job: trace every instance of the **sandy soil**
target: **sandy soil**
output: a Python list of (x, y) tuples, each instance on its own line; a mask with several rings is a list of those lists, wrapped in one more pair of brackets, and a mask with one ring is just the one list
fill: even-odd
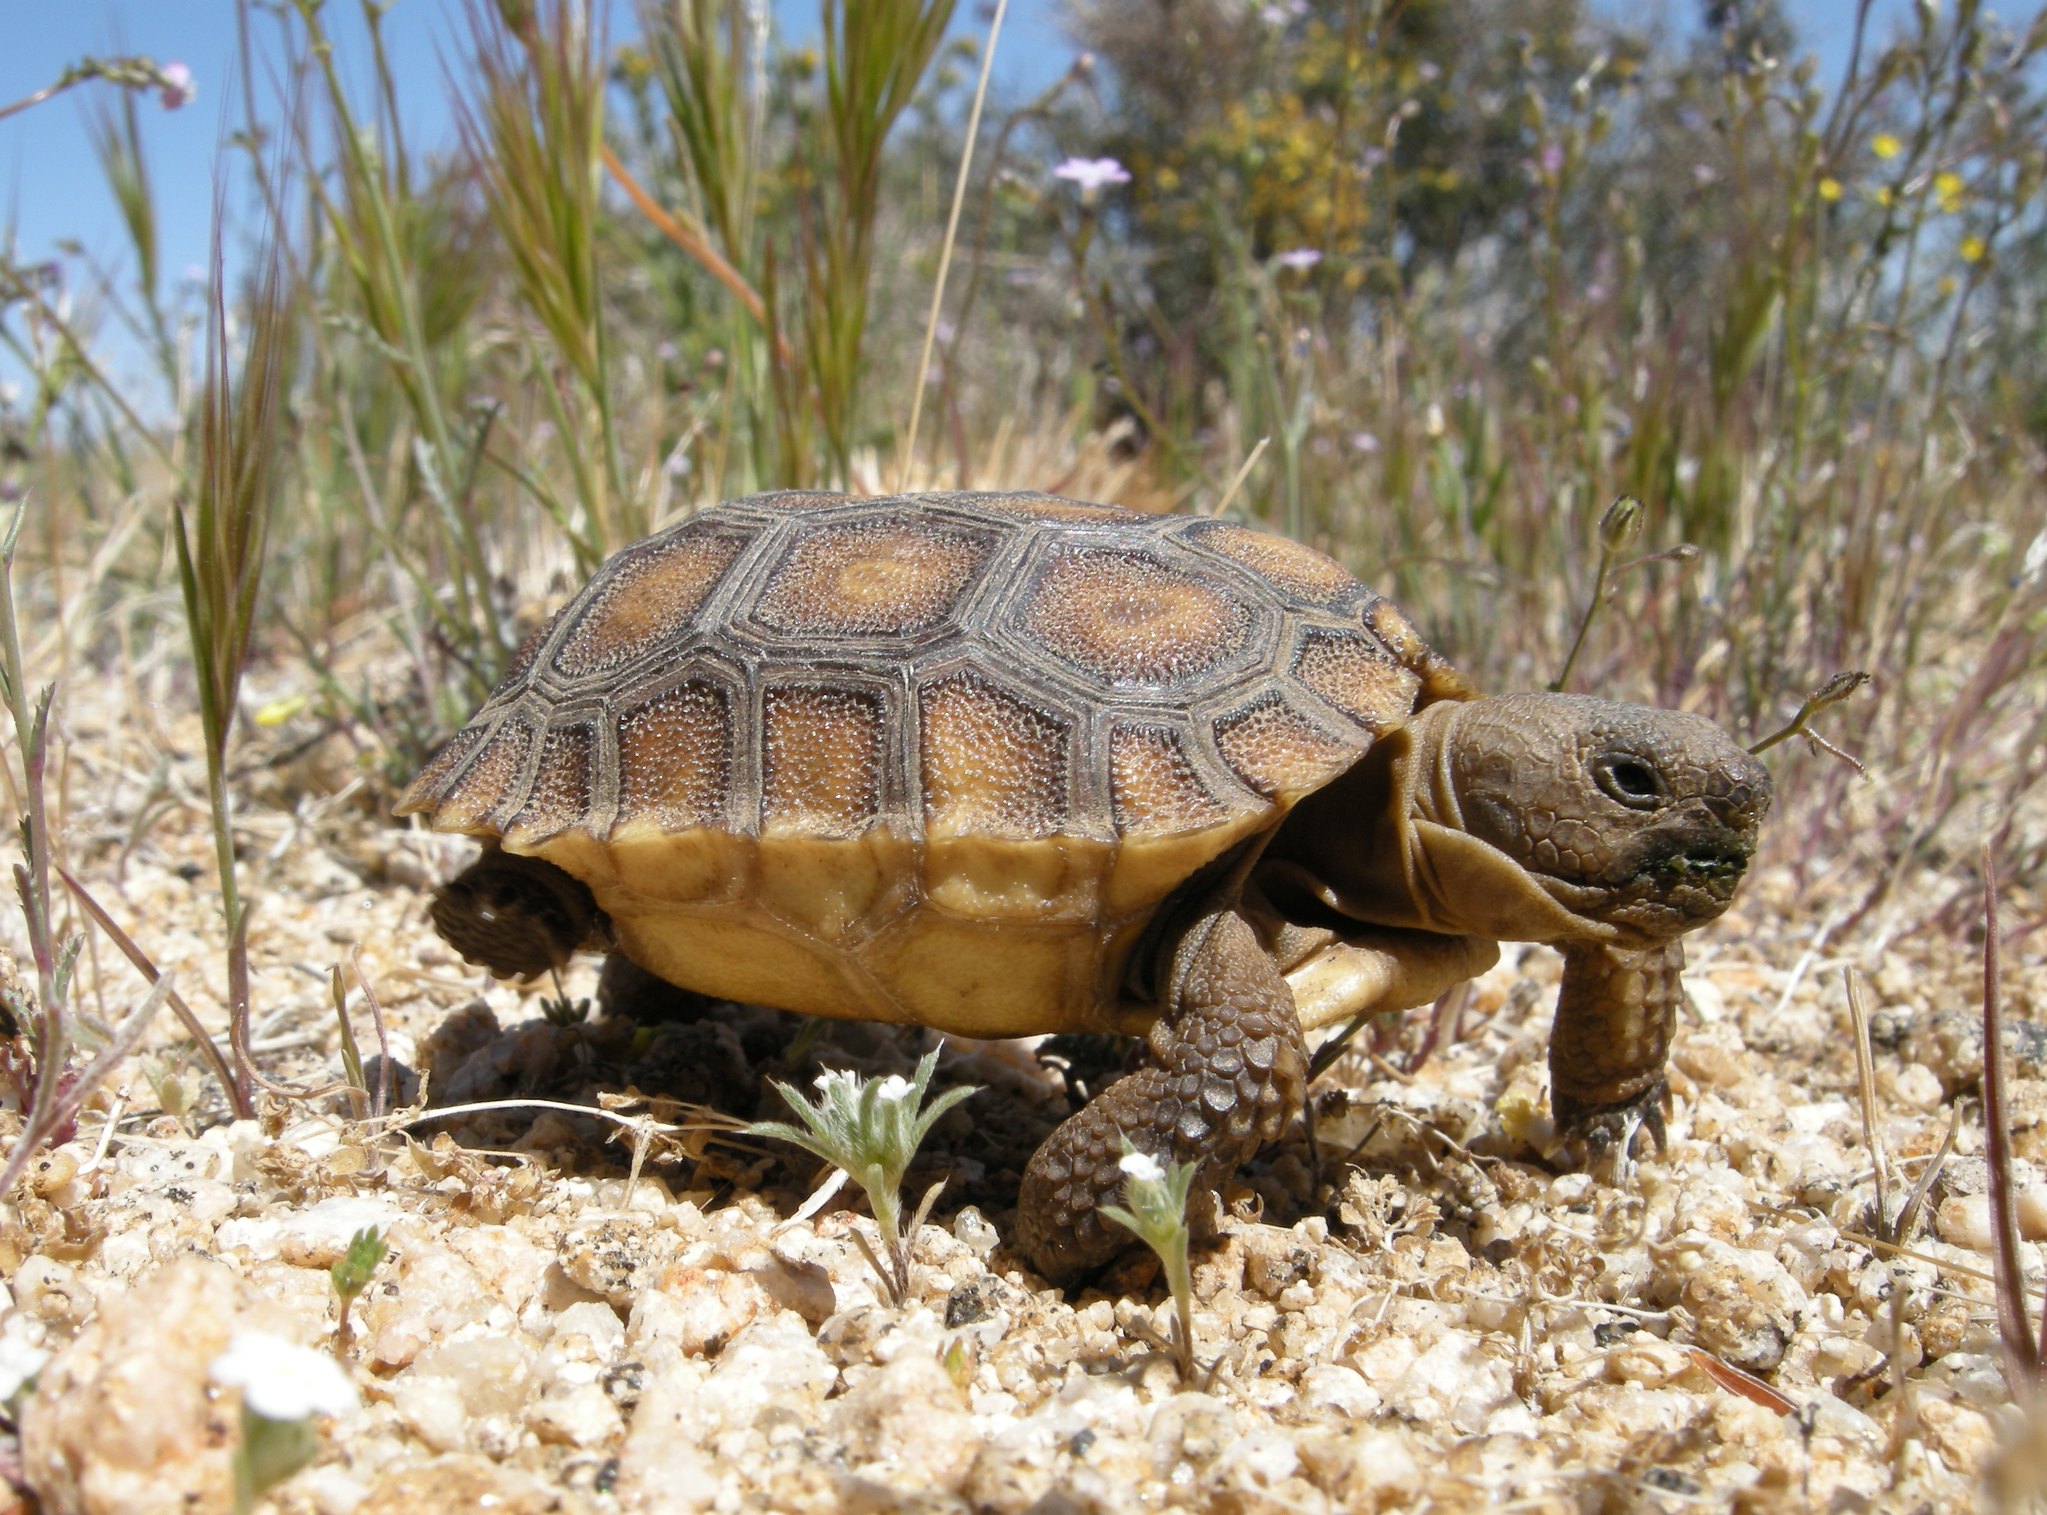
[[(1348, 1052), (1316, 1086), (1317, 1149), (1298, 1127), (1226, 1193), (1224, 1234), (1196, 1260), (1196, 1380), (1164, 1350), (1171, 1304), (1148, 1256), (1072, 1298), (1043, 1286), (1005, 1246), (1022, 1161), (1070, 1106), (1067, 1079), (1028, 1046), (946, 1044), (937, 1081), (982, 1086), (933, 1132), (908, 1187), (948, 1182), (916, 1244), (912, 1299), (891, 1306), (855, 1236), (872, 1223), (843, 1197), (813, 1219), (791, 1220), (821, 1174), (803, 1153), (719, 1134), (682, 1104), (625, 1100), (637, 1129), (561, 1108), (635, 1090), (742, 1118), (781, 1113), (767, 1078), (806, 1083), (820, 1064), (903, 1073), (935, 1039), (908, 1029), (836, 1025), (800, 1039), (797, 1019), (755, 1010), (649, 1029), (544, 1019), (541, 995), (487, 982), (452, 958), (423, 920), (423, 886), (461, 865), (466, 849), (384, 820), (347, 744), (302, 717), (249, 735), (240, 781), (261, 1066), (283, 1084), (331, 1089), (343, 1066), (328, 973), (343, 965), (356, 1037), (376, 1051), (363, 982), (383, 1007), (401, 1100), (504, 1107), (401, 1124), (357, 1120), (338, 1094), (266, 1101), (261, 1120), (233, 1124), (169, 1018), (0, 1214), (0, 1394), (12, 1392), (19, 1472), (47, 1511), (228, 1510), (243, 1418), (208, 1368), (237, 1330), (260, 1328), (339, 1356), (361, 1403), (318, 1424), (318, 1455), (264, 1506), (287, 1511), (840, 1510), (1976, 1508), (2043, 1486), (2000, 1370), (1989, 1283), (1980, 1106), (1980, 933), (1956, 872), (1907, 880), (1888, 904), (1844, 929), (1868, 879), (1770, 863), (1728, 919), (1694, 939), (1668, 1149), (1623, 1175), (1573, 1173), (1553, 1156), (1542, 1062), (1557, 959), (1519, 949), (1474, 989), (1457, 1038), (1420, 1061), (1427, 1013), (1383, 1029), (1375, 1053)], [(205, 1015), (217, 1018), (224, 971), (195, 731), (159, 721), (160, 689), (111, 687), (66, 695), (63, 855)], [(2047, 1031), (2014, 1028), (2015, 1121), (2032, 1282), (2047, 1228)], [(1881, 1214), (1841, 972), (1865, 971), (1887, 1212)], [(391, 1246), (343, 1341), (328, 1271), (356, 1230), (374, 1224)], [(139, 1000), (138, 979), (103, 940), (81, 970), (83, 1008), (109, 1022)], [(2007, 1014), (2036, 1023), (2047, 1010), (2038, 936), (2008, 954)], [(1878, 1247), (1960, 1108), (1957, 1135), (1894, 1251)], [(2037, 920), (2041, 902), (2019, 892), (2007, 917)]]

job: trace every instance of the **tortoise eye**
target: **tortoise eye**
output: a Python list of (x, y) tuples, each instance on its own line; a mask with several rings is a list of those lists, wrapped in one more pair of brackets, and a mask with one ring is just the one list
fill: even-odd
[(1665, 787), (1660, 775), (1651, 764), (1633, 756), (1617, 755), (1601, 759), (1594, 765), (1593, 776), (1600, 789), (1621, 804), (1636, 809), (1654, 808), (1665, 796)]

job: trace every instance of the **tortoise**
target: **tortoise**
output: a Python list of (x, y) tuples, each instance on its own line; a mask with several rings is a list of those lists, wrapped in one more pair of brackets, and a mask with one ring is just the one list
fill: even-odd
[(1319, 551), (1227, 520), (1152, 515), (1032, 493), (945, 493), (878, 498), (777, 491), (712, 507), (616, 554), (520, 652), (495, 692), (406, 789), (397, 811), (482, 840), (482, 856), (434, 895), (433, 925), (467, 959), (503, 975), (533, 976), (585, 949), (611, 952), (599, 995), (624, 1014), (649, 985), (820, 1015), (913, 1024), (980, 1038), (1098, 1030), (1144, 1036), (1140, 1062), (1052, 1132), (1026, 1166), (1013, 1240), (1043, 1276), (1070, 1283), (1131, 1242), (1097, 1213), (1120, 1192), (1124, 1143), (1218, 1183), (1303, 1108), (1308, 1064), (1303, 1033), (1362, 1013), (1421, 1005), (1494, 964), (1501, 939), (1556, 944), (1566, 961), (1551, 1040), (1552, 1113), (1581, 1156), (1649, 1131), (1658, 1141), (1684, 934), (1727, 909), (1773, 796), (1768, 771), (1714, 724), (1697, 715), (1554, 693), (1481, 698), (1396, 607)]

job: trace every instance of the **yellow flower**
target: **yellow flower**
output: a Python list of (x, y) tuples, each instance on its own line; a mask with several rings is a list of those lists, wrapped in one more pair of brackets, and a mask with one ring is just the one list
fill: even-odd
[(1870, 193), (1878, 205), (1888, 208), (1893, 205), (1895, 198), (1894, 190), (1889, 186), (1879, 186)]
[(1169, 193), (1179, 187), (1180, 177), (1174, 168), (1162, 166), (1158, 168), (1154, 176), (1154, 183), (1157, 190)]
[(1963, 238), (1959, 247), (1960, 255), (1965, 262), (1972, 264), (1982, 261), (1987, 253), (1987, 246), (1979, 236), (1969, 235)]
[(1951, 171), (1944, 171), (1935, 176), (1934, 185), (1940, 211), (1951, 214), (1957, 210), (1963, 197), (1964, 183), (1960, 175)]
[(1937, 281), (1936, 290), (1938, 297), (1944, 300), (1953, 296), (1958, 287), (1956, 279), (1950, 275), (1944, 275)]
[(1896, 157), (1902, 149), (1902, 144), (1896, 136), (1887, 132), (1878, 134), (1871, 139), (1871, 150), (1880, 160), (1889, 160)]
[(1843, 187), (1838, 180), (1830, 176), (1820, 178), (1817, 186), (1820, 197), (1830, 203), (1837, 202), (1843, 197)]

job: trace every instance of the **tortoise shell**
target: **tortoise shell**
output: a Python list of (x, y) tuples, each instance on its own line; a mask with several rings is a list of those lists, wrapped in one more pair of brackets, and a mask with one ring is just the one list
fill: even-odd
[(1034, 494), (946, 494), (874, 499), (787, 492), (752, 496), (707, 510), (617, 554), (519, 653), (501, 685), (406, 790), (398, 811), (553, 862), (590, 886), (628, 957), (666, 980), (718, 996), (833, 1016), (911, 1022), (983, 1037), (1143, 1024), (1122, 990), (1131, 951), (1160, 905), (1217, 859), (1273, 829), (1296, 800), (1342, 773), (1422, 702), (1469, 693), (1399, 611), (1327, 557), (1289, 540), (1219, 520), (1153, 516)]

